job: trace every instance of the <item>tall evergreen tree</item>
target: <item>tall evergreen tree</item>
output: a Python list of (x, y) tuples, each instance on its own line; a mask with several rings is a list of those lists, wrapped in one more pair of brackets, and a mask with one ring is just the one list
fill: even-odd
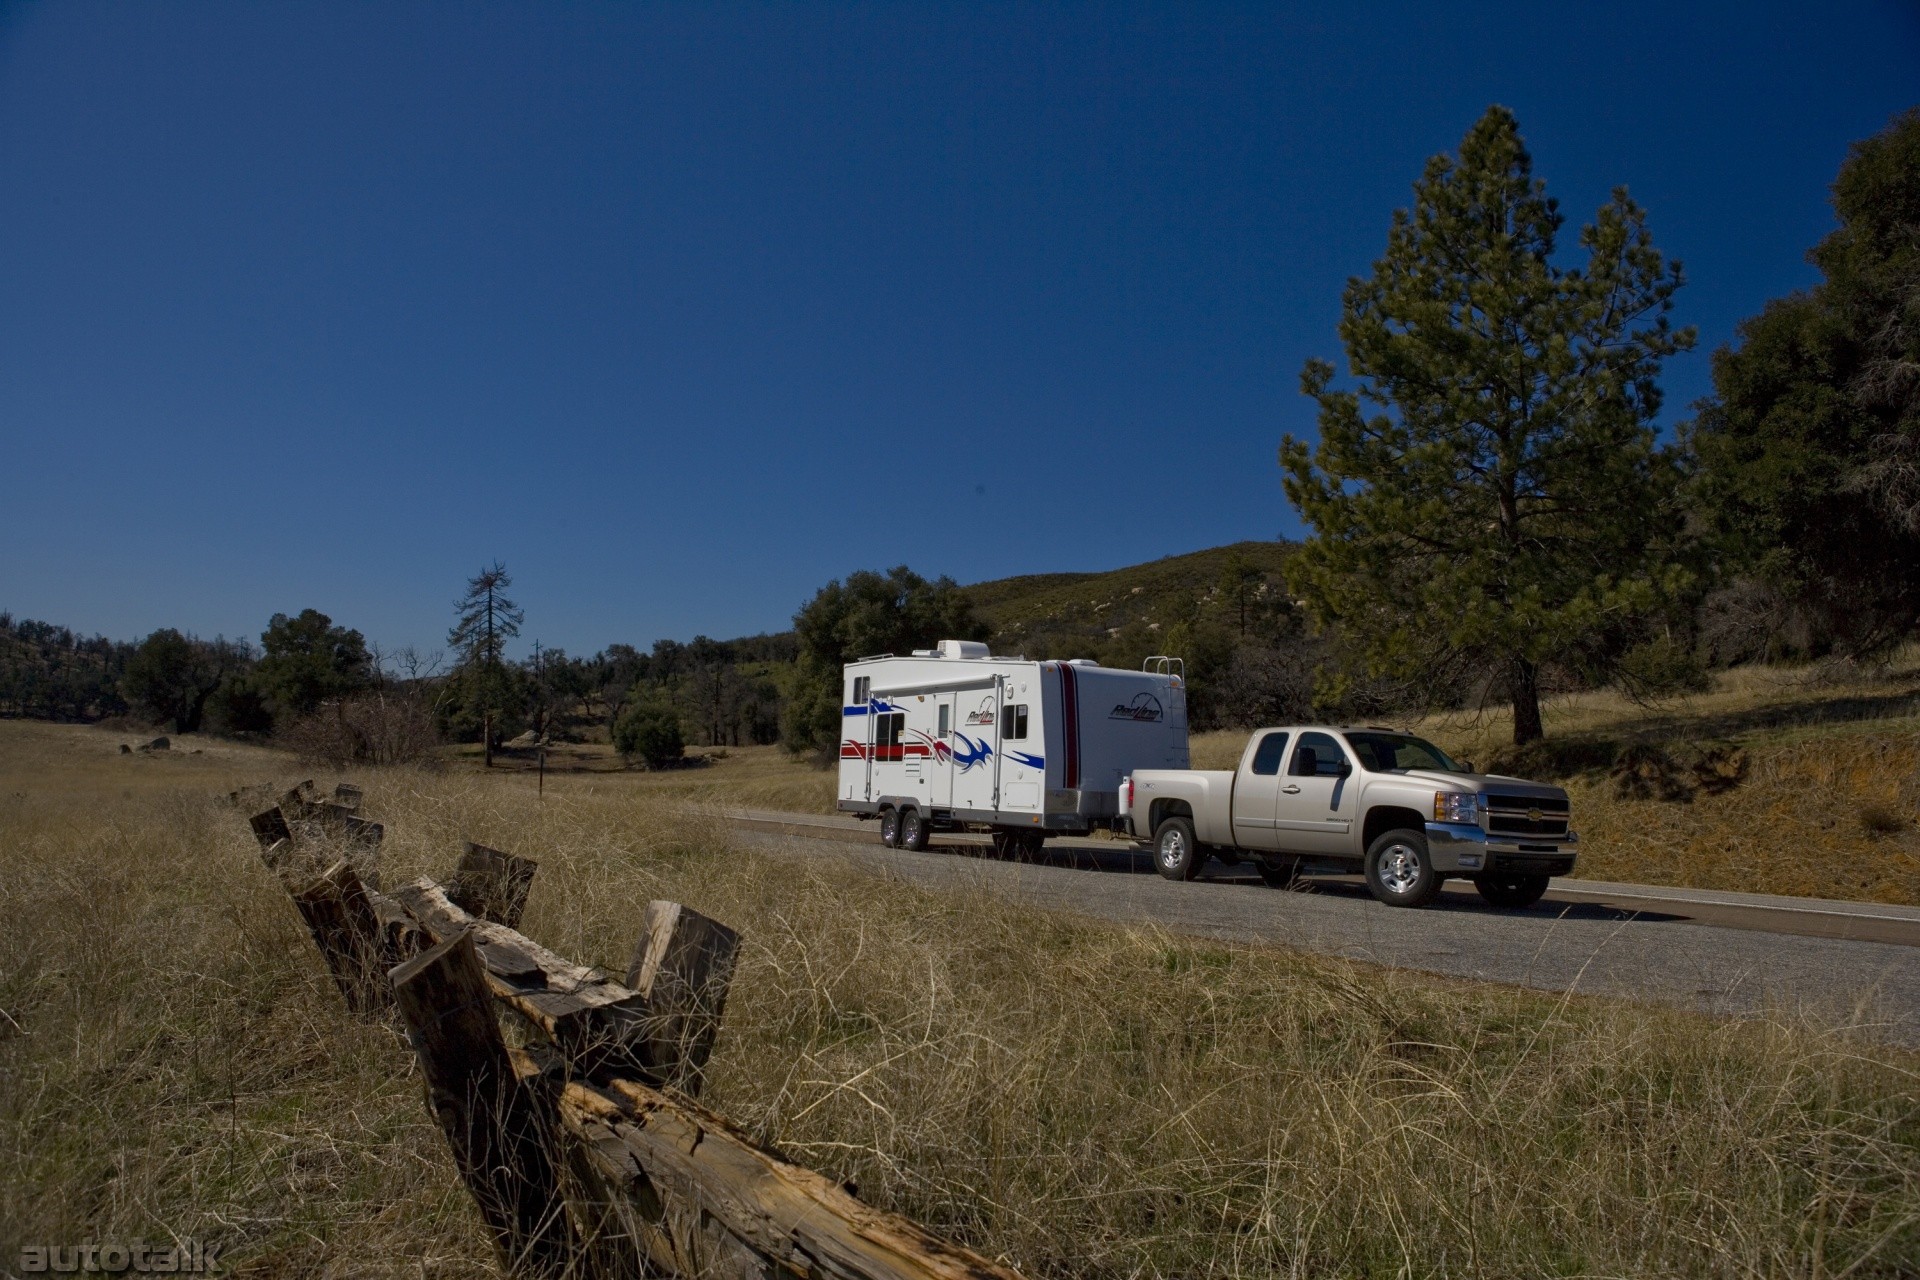
[(1315, 533), (1289, 564), (1289, 580), (1320, 622), (1338, 622), (1371, 671), (1432, 689), (1491, 673), (1513, 702), (1515, 743), (1541, 738), (1540, 676), (1545, 663), (1572, 665), (1591, 678), (1613, 674), (1691, 578), (1676, 565), (1680, 525), (1677, 460), (1655, 440), (1660, 361), (1692, 345), (1693, 331), (1673, 329), (1667, 315), (1682, 272), (1654, 247), (1641, 209), (1619, 187), (1580, 236), (1585, 267), (1561, 267), (1554, 262), (1563, 217), (1537, 178), (1512, 113), (1495, 105), (1469, 131), (1457, 156), (1435, 156), (1415, 186), (1413, 209), (1395, 212), (1386, 250), (1369, 277), (1349, 280), (1340, 327), (1354, 386), (1336, 388), (1333, 364), (1313, 359), (1302, 372), (1303, 391), (1318, 402), (1318, 445), (1286, 436), (1279, 451), (1287, 495)]
[(469, 580), (466, 593), (455, 604), (457, 619), (447, 641), (458, 656), (456, 674), (479, 709), (485, 765), (491, 767), (494, 717), (502, 703), (507, 682), (504, 660), (505, 642), (519, 633), (524, 614), (505, 593), (512, 581), (503, 564), (496, 562)]

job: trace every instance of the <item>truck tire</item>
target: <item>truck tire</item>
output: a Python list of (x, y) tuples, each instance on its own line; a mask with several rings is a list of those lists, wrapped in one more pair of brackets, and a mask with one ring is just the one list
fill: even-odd
[(1156, 868), (1162, 876), (1171, 880), (1183, 881), (1195, 878), (1207, 857), (1198, 842), (1191, 821), (1183, 817), (1172, 817), (1162, 822), (1155, 834), (1154, 857)]
[(880, 812), (880, 831), (882, 844), (890, 849), (899, 847), (900, 831), (899, 812), (891, 807), (885, 807)]
[(1298, 878), (1298, 859), (1284, 856), (1269, 858), (1257, 858), (1253, 859), (1262, 881), (1269, 887), (1284, 889), (1293, 887)]
[(908, 850), (917, 852), (923, 851), (928, 847), (930, 832), (926, 818), (915, 808), (905, 808), (900, 821), (900, 846)]
[(1365, 876), (1369, 890), (1376, 899), (1389, 906), (1418, 907), (1429, 905), (1439, 893), (1444, 879), (1432, 867), (1425, 833), (1399, 828), (1384, 833), (1369, 847), (1365, 860)]
[(1476, 878), (1475, 884), (1480, 896), (1490, 905), (1505, 909), (1523, 909), (1532, 905), (1540, 899), (1549, 885), (1550, 876), (1537, 874), (1509, 873)]

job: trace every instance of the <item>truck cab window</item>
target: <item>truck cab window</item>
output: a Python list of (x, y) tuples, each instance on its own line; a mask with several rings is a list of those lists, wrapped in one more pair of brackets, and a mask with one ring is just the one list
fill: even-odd
[(1293, 755), (1292, 763), (1288, 771), (1290, 776), (1303, 777), (1339, 777), (1349, 771), (1346, 759), (1338, 744), (1329, 736), (1321, 733), (1303, 733)]
[(1005, 731), (1003, 735), (1004, 740), (1024, 740), (1028, 733), (1028, 704), (1012, 704), (1005, 708)]
[(1264, 776), (1274, 776), (1278, 774), (1284, 757), (1288, 734), (1283, 732), (1265, 734), (1257, 749), (1251, 767), (1252, 774)]

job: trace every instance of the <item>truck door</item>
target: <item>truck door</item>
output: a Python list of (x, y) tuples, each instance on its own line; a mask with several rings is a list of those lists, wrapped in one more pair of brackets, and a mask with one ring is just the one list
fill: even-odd
[(1248, 767), (1235, 778), (1232, 799), (1232, 836), (1237, 847), (1254, 850), (1277, 850), (1281, 847), (1275, 825), (1282, 783), (1281, 771), (1285, 758), (1288, 733), (1281, 731), (1264, 734), (1249, 759)]
[(1352, 855), (1350, 833), (1356, 802), (1358, 775), (1341, 745), (1328, 733), (1302, 732), (1287, 759), (1287, 767), (1278, 779), (1280, 785), (1275, 818), (1278, 849), (1305, 854)]

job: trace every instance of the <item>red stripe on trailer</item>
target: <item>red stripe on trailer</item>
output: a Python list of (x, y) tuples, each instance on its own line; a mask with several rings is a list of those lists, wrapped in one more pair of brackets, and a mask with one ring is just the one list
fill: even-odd
[(1077, 678), (1073, 668), (1063, 662), (1059, 667), (1061, 684), (1066, 757), (1064, 783), (1065, 789), (1077, 789), (1079, 782), (1079, 733), (1077, 695)]

